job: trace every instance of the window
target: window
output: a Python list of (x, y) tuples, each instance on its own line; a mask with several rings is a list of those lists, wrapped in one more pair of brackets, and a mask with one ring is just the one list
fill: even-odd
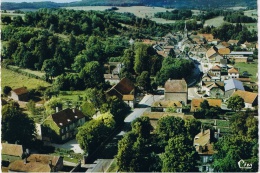
[(61, 133), (64, 133), (64, 129), (61, 129)]

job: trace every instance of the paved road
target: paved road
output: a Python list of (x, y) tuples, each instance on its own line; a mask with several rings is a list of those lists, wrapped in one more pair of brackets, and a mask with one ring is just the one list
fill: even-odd
[(139, 103), (138, 107), (133, 110), (133, 112), (128, 115), (124, 120), (125, 124), (121, 131), (107, 144), (104, 150), (100, 152), (100, 153), (97, 157), (99, 158), (93, 162), (91, 166), (87, 171), (88, 172), (106, 172), (113, 161), (114, 157), (117, 153), (117, 149), (118, 141), (122, 138), (124, 134), (131, 130), (131, 126), (130, 125), (132, 121), (139, 117), (143, 114), (143, 112), (147, 111), (154, 101), (160, 100), (164, 96), (160, 95), (146, 95)]
[(201, 96), (196, 93), (197, 89), (196, 87), (190, 87), (192, 88), (188, 88), (188, 100), (192, 100), (194, 98), (201, 98)]

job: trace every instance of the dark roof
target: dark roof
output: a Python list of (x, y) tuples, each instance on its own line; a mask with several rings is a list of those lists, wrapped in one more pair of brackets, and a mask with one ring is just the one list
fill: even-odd
[(11, 91), (15, 93), (18, 95), (20, 95), (28, 93), (28, 91), (26, 87), (20, 87), (22, 88), (18, 88)]
[(133, 91), (135, 87), (134, 88), (134, 83), (130, 80), (127, 78), (123, 78), (119, 83), (115, 85), (110, 89), (107, 92), (107, 94), (111, 96), (115, 95), (120, 98), (124, 97), (122, 96), (125, 95), (132, 95), (132, 91)]
[(175, 80), (177, 79), (171, 80), (170, 79), (166, 81), (165, 86), (165, 92), (187, 92), (187, 84), (185, 80), (184, 79), (178, 80), (179, 79)]
[(80, 110), (76, 109), (72, 109), (68, 108), (66, 109), (65, 109), (56, 113), (52, 114), (51, 117), (56, 124), (60, 127), (63, 127), (76, 121), (77, 120), (85, 117), (83, 113)]
[(23, 153), (23, 150), (22, 145), (13, 144), (3, 143), (2, 144), (2, 154), (6, 155), (15, 156), (21, 157)]

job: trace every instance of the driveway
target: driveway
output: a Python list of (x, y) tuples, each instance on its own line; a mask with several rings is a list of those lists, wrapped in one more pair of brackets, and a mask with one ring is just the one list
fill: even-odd
[(74, 140), (71, 140), (63, 144), (48, 143), (46, 144), (57, 148), (61, 148), (69, 150), (73, 150), (76, 154), (77, 153), (83, 154), (84, 152), (80, 147), (76, 140), (77, 139), (72, 139)]

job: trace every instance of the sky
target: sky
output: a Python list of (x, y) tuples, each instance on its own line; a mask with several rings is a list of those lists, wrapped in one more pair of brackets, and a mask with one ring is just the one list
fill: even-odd
[(80, 1), (82, 0), (0, 0), (2, 2), (14, 2), (18, 3), (23, 2), (39, 2), (46, 1), (50, 1), (58, 3), (71, 2)]

